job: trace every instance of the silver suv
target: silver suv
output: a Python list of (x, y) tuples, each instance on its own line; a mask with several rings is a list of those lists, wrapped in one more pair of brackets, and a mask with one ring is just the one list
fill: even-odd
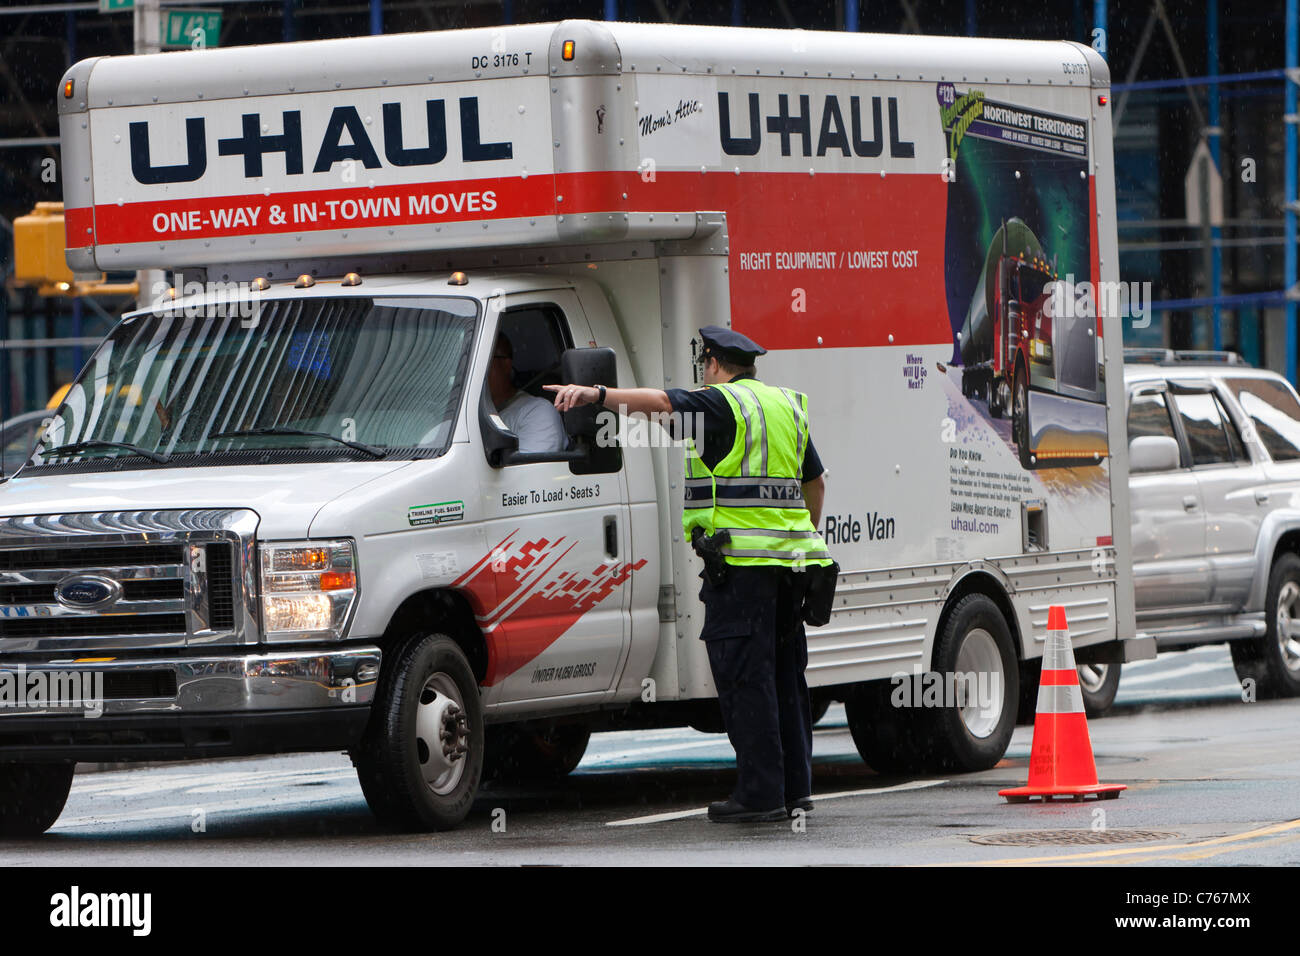
[[(1300, 401), (1290, 383), (1275, 373), (1246, 366), (1234, 354), (1126, 350), (1125, 381), (1127, 396), (1133, 569), (1138, 629), (1165, 651), (1227, 641), (1239, 678), (1252, 681), (1257, 697), (1300, 696)], [(1108, 669), (1091, 695), (1096, 709), (1098, 691), (1113, 698), (1119, 676)]]

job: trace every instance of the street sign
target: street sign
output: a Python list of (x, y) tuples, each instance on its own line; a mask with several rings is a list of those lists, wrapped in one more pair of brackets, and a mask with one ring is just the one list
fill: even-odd
[(161, 44), (163, 48), (190, 48), (194, 49), (215, 48), (219, 43), (222, 15), (221, 10), (203, 9), (168, 8), (161, 11)]
[(99, 13), (109, 13), (132, 9), (134, 5), (134, 0), (99, 0)]

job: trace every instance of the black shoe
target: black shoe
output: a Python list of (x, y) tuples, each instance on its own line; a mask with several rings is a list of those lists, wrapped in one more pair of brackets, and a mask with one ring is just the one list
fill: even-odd
[(747, 807), (731, 799), (724, 801), (714, 802), (709, 805), (708, 812), (709, 820), (715, 822), (765, 822), (778, 821), (786, 819), (786, 811), (784, 807), (767, 810), (755, 810)]
[(802, 797), (786, 805), (786, 812), (788, 817), (793, 818), (796, 810), (801, 810), (805, 814), (812, 811), (814, 805), (811, 797)]

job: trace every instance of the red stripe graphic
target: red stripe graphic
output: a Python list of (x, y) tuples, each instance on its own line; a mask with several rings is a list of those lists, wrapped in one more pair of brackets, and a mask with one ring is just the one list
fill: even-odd
[(576, 542), (564, 546), (565, 538), (541, 539), (520, 544), (514, 543), (515, 529), (451, 586), (465, 593), (488, 643), (489, 663), (484, 685), (492, 686), (533, 660), (564, 634), (585, 613), (605, 599), (647, 562), (601, 564), (587, 574), (564, 570), (554, 573), (557, 564), (576, 546)]
[[(513, 218), (631, 212), (654, 214), (722, 210), (728, 218), (732, 315), (735, 327), (772, 349), (937, 345), (954, 341), (943, 290), (947, 184), (939, 174), (801, 173), (658, 171), (651, 180), (633, 171), (593, 172), (363, 187), (97, 205), (93, 214), (94, 242), (101, 245), (420, 225)], [(69, 247), (84, 246), (92, 212), (83, 208), (68, 212)], [(1094, 276), (1098, 273), (1095, 216), (1090, 218)], [(317, 213), (314, 222), (293, 214), (305, 202)], [(1095, 211), (1095, 183), (1090, 180), (1090, 203)], [(237, 209), (248, 210), (238, 223), (233, 216)]]

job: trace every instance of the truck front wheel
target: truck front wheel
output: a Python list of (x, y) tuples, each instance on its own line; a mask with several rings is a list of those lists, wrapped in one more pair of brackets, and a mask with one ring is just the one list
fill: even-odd
[(1288, 553), (1279, 557), (1271, 569), (1265, 606), (1266, 632), (1264, 637), (1254, 640), (1235, 640), (1229, 642), (1236, 673), (1242, 681), (1252, 680), (1257, 696), (1263, 698), (1300, 696), (1300, 556)]
[(75, 763), (34, 764), (30, 763), (2, 763), (0, 767), (0, 838), (21, 838), (38, 836), (50, 828), (58, 819), (66, 803), (73, 779)]
[(468, 815), (479, 786), (484, 756), (484, 726), (478, 685), (463, 652), (451, 638), (443, 634), (416, 635), (395, 651), (395, 661), (383, 674), (362, 744), (352, 755), (364, 795), (375, 816), (386, 825), (408, 830), (445, 830), (457, 826)]

